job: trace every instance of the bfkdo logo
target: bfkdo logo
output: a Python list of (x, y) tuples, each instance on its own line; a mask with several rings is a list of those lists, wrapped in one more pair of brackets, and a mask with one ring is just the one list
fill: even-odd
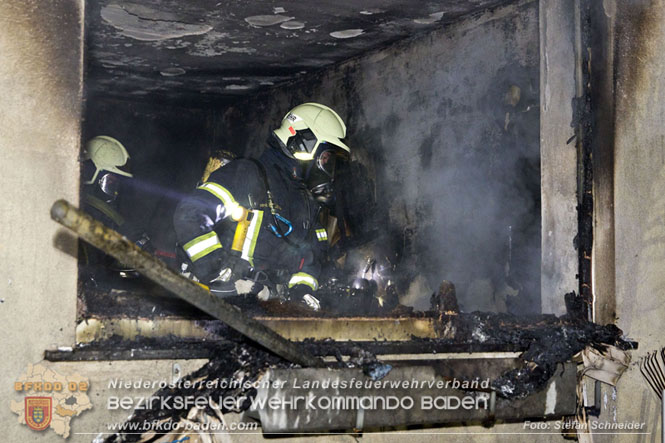
[(14, 382), (14, 393), (24, 397), (11, 401), (11, 410), (18, 415), (18, 422), (25, 425), (35, 431), (43, 431), (50, 429), (65, 438), (69, 437), (71, 420), (92, 407), (87, 394), (90, 387), (88, 379), (76, 374), (64, 376), (44, 365), (39, 364), (35, 365), (29, 365), (25, 372)]
[(51, 422), (52, 414), (52, 397), (25, 397), (25, 419), (27, 426), (34, 430), (41, 431), (47, 429)]

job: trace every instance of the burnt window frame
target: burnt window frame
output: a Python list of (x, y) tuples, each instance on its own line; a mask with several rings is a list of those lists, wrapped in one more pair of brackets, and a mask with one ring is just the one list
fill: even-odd
[[(585, 43), (589, 43), (589, 29), (584, 28), (584, 14), (591, 13), (583, 9), (575, 11), (576, 74), (577, 78), (575, 96), (577, 100), (576, 104), (575, 115), (577, 122), (573, 129), (575, 145), (578, 153), (578, 164), (576, 165), (578, 185), (578, 198), (579, 210), (577, 223), (578, 227), (577, 246), (579, 254), (579, 290), (587, 306), (587, 316), (593, 319), (594, 313), (593, 307), (594, 301), (592, 276), (593, 230), (593, 214), (594, 204), (592, 191), (594, 180), (592, 158), (592, 139), (588, 122), (593, 116), (587, 104), (591, 101), (590, 91), (583, 86), (587, 83), (589, 73), (580, 68), (589, 61), (585, 51), (581, 50)], [(89, 325), (95, 319), (79, 317), (77, 321), (77, 330), (76, 339), (77, 345), (83, 343), (82, 339), (90, 337), (90, 330), (84, 330), (83, 324)], [(189, 321), (199, 326), (207, 321), (193, 319), (189, 320), (182, 319), (178, 320), (165, 320), (185, 323)], [(212, 323), (191, 330), (202, 332), (215, 329)], [(185, 325), (174, 325), (175, 330)], [(547, 231), (543, 225), (542, 236)], [(81, 306), (79, 305), (76, 312), (80, 312)], [(152, 320), (146, 319), (147, 325)], [(119, 325), (120, 330), (126, 326)], [(541, 81), (541, 97), (543, 86)], [(77, 297), (78, 305), (81, 297)], [(561, 307), (565, 306), (561, 299)], [(136, 320), (128, 319), (129, 323)], [(564, 294), (557, 294), (560, 298)], [(543, 57), (541, 53), (541, 65)], [(541, 79), (543, 75), (541, 67)], [(137, 331), (143, 330), (139, 327)]]

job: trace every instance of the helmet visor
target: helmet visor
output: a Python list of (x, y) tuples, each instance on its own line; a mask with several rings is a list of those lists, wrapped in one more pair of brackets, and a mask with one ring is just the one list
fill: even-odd
[(317, 144), (317, 138), (314, 134), (310, 129), (303, 130), (297, 131), (290, 141), (291, 149), (295, 156), (298, 158), (297, 154), (300, 153), (307, 154), (311, 154)]

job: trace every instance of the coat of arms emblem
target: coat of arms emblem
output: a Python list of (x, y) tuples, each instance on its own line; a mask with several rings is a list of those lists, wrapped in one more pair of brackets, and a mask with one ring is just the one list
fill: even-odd
[(31, 429), (39, 431), (47, 429), (51, 421), (52, 415), (52, 397), (25, 397), (25, 419), (26, 423)]

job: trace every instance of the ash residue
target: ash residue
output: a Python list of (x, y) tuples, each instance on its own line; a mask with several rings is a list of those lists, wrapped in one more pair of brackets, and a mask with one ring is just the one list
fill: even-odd
[(455, 328), (455, 337), (451, 339), (436, 339), (428, 341), (439, 346), (447, 344), (472, 346), (480, 344), (486, 345), (507, 346), (524, 350), (521, 358), (524, 363), (522, 367), (508, 371), (493, 381), (492, 387), (501, 396), (508, 399), (525, 397), (545, 386), (547, 382), (555, 373), (557, 366), (588, 346), (602, 349), (607, 345), (613, 345), (621, 349), (631, 349), (636, 345), (622, 339), (622, 331), (614, 325), (602, 326), (570, 316), (557, 317), (550, 315), (516, 317), (512, 315), (474, 312), (470, 314), (462, 314), (451, 316), (444, 316), (439, 320), (450, 323), (450, 327)]
[[(374, 380), (382, 380), (392, 369), (392, 365), (384, 363), (377, 359), (376, 355), (363, 349), (358, 347), (353, 347), (349, 361), (345, 365), (346, 367), (351, 368), (357, 367), (361, 368), (364, 374)], [(336, 356), (339, 363), (342, 363), (341, 354), (340, 356)]]
[(554, 374), (559, 364), (565, 362), (578, 352), (589, 346), (602, 350), (608, 345), (613, 345), (623, 349), (630, 349), (633, 345), (621, 339), (622, 331), (614, 325), (601, 326), (588, 322), (580, 324), (570, 325), (564, 324), (556, 328), (547, 328), (540, 334), (531, 336), (532, 343), (522, 357), (525, 363), (523, 367), (509, 371), (494, 381), (492, 386), (500, 396), (507, 398), (522, 398), (543, 387)]

